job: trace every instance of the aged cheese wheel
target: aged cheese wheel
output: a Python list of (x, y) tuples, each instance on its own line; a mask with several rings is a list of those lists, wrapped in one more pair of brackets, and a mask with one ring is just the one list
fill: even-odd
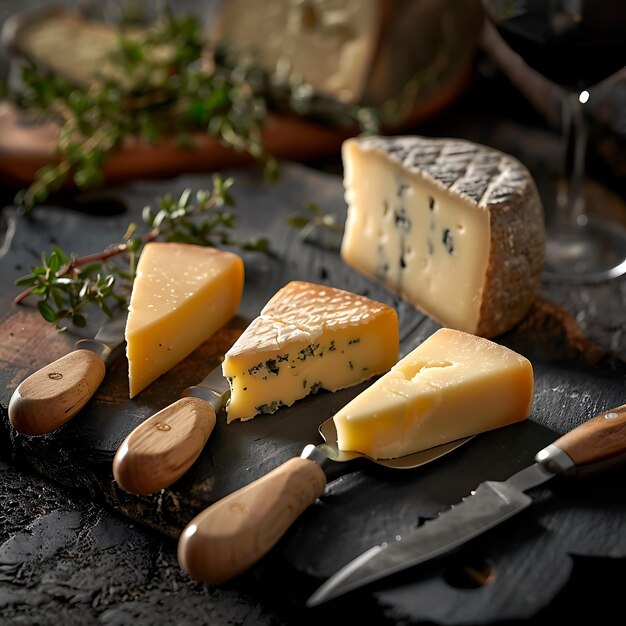
[(544, 258), (545, 232), (542, 206), (536, 186), (526, 167), (513, 157), (491, 148), (463, 140), (408, 136), (351, 138), (343, 144), (344, 184), (348, 211), (341, 252), (344, 261), (359, 272), (377, 281), (444, 326), (491, 338), (507, 331), (526, 314), (538, 291)]
[[(2, 26), (2, 43), (15, 55), (26, 57), (38, 67), (46, 69), (80, 86), (89, 86), (103, 70), (111, 71), (112, 67), (108, 60), (113, 51), (119, 48), (119, 31), (107, 23), (84, 19), (78, 14), (57, 6), (15, 14)], [(137, 37), (141, 31), (135, 28), (125, 31), (125, 37)]]
[(288, 84), (302, 80), (319, 93), (341, 101), (379, 105), (409, 89), (419, 99), (458, 83), (472, 64), (482, 20), (481, 3), (476, 0), (287, 0), (269, 0), (251, 3), (247, 0), (229, 0), (222, 4), (211, 33), (213, 42), (223, 44), (236, 53), (248, 53), (255, 63), (274, 75), (279, 83)]

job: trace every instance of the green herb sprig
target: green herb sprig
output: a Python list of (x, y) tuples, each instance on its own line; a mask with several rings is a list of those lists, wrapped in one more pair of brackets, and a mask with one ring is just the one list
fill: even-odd
[(248, 57), (231, 55), (224, 45), (211, 51), (203, 38), (201, 23), (196, 16), (167, 14), (151, 28), (140, 33), (120, 31), (118, 43), (89, 85), (82, 86), (33, 63), (26, 64), (22, 72), (22, 88), (9, 93), (10, 100), (21, 109), (58, 124), (60, 128), (56, 151), (56, 162), (39, 169), (31, 185), (17, 194), (16, 203), (26, 212), (41, 203), (70, 180), (79, 188), (90, 188), (103, 183), (107, 156), (130, 142), (141, 141), (152, 145), (171, 137), (180, 147), (192, 147), (198, 134), (205, 133), (217, 137), (223, 145), (240, 152), (246, 152), (263, 164), (269, 180), (278, 176), (278, 162), (263, 144), (262, 130), (269, 111), (289, 112), (329, 121), (335, 126), (356, 125), (364, 131), (376, 131), (378, 122), (373, 109), (340, 103), (317, 95), (303, 81), (286, 86), (277, 84), (271, 75), (257, 67)]
[[(299, 213), (290, 215), (287, 220), (288, 225), (299, 230), (298, 236), (302, 241), (306, 242), (319, 244), (321, 239), (321, 245), (328, 248), (337, 249), (339, 245), (337, 241), (343, 234), (344, 227), (333, 213), (324, 213), (318, 204), (310, 202), (305, 205), (305, 213)], [(313, 234), (321, 233), (321, 236), (314, 240)]]
[(212, 191), (200, 190), (194, 194), (188, 187), (177, 200), (168, 194), (157, 199), (158, 209), (148, 206), (144, 208), (142, 216), (148, 230), (139, 236), (137, 224), (131, 223), (119, 242), (97, 253), (81, 257), (67, 253), (58, 246), (41, 255), (41, 265), (31, 265), (30, 273), (18, 279), (15, 284), (25, 288), (14, 300), (17, 305), (30, 295), (38, 297), (37, 307), (43, 318), (61, 330), (66, 330), (68, 322), (83, 328), (87, 323), (87, 309), (93, 304), (110, 317), (117, 310), (127, 308), (130, 297), (138, 258), (145, 243), (157, 240), (209, 246), (229, 246), (248, 251), (269, 252), (269, 244), (265, 238), (256, 237), (240, 241), (231, 234), (236, 225), (236, 214), (221, 207), (235, 204), (230, 191), (234, 181), (214, 174)]
[(203, 42), (201, 26), (196, 16), (169, 16), (142, 35), (120, 33), (119, 43), (90, 86), (81, 86), (32, 63), (23, 68), (21, 89), (10, 94), (11, 100), (21, 109), (58, 123), (60, 127), (57, 149), (57, 161), (39, 170), (32, 184), (18, 195), (17, 203), (27, 210), (44, 201), (71, 177), (78, 188), (87, 188), (103, 183), (106, 157), (129, 140), (153, 144), (172, 136), (180, 146), (193, 145), (193, 133), (203, 132), (216, 136), (222, 144), (239, 151), (246, 151), (265, 165), (269, 177), (277, 173), (276, 159), (265, 149), (261, 139), (261, 128), (267, 114), (266, 102), (249, 80), (246, 72), (217, 67), (209, 72), (203, 63)]

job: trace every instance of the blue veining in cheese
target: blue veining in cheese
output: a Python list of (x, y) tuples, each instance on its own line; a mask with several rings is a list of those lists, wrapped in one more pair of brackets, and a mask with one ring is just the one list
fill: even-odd
[(341, 253), (345, 262), (362, 273), (381, 282), (389, 289), (444, 325), (488, 337), (505, 332), (523, 317), (536, 295), (543, 263), (545, 236), (541, 202), (534, 182), (527, 169), (516, 159), (499, 151), (463, 140), (411, 137), (373, 137), (349, 139), (343, 145), (344, 183), (348, 212)]

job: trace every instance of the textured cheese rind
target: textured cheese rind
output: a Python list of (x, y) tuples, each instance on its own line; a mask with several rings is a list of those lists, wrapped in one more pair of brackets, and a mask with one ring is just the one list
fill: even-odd
[(227, 409), (227, 421), (250, 419), (259, 413), (271, 413), (283, 406), (287, 406), (321, 388), (333, 391), (354, 385), (388, 370), (397, 360), (399, 343), (397, 315), (395, 309), (383, 303), (343, 290), (302, 281), (291, 281), (276, 293), (226, 354), (222, 367), (224, 376), (228, 378), (231, 389), (231, 397)]
[(138, 264), (130, 302), (128, 318), (125, 332), (129, 365), (129, 390), (131, 399), (156, 379), (181, 361), (231, 319), (236, 312), (242, 295), (244, 279), (243, 259), (234, 253), (190, 244), (152, 242), (144, 245)]
[(526, 419), (531, 411), (534, 393), (533, 367), (528, 359), (510, 349), (478, 336), (443, 327), (400, 361), (388, 372), (350, 402), (334, 416), (340, 449), (359, 451), (373, 458), (393, 458), (406, 455), (467, 436), (491, 430)]
[[(493, 337), (507, 331), (525, 315), (538, 291), (544, 257), (545, 235), (542, 206), (535, 184), (527, 169), (516, 159), (502, 152), (469, 141), (453, 139), (439, 139), (411, 136), (407, 137), (375, 137), (348, 140), (343, 144), (344, 183), (348, 214), (342, 248), (342, 257), (347, 264), (375, 280), (383, 280), (385, 286), (443, 325), (456, 328), (486, 337)], [(451, 297), (449, 302), (428, 303), (426, 296), (411, 290), (411, 283), (420, 280), (416, 273), (398, 278), (381, 277), (375, 266), (376, 261), (370, 250), (361, 253), (365, 221), (376, 218), (366, 214), (370, 209), (363, 206), (371, 200), (360, 200), (358, 185), (381, 168), (391, 171), (396, 178), (408, 182), (422, 193), (441, 199), (452, 194), (468, 215), (485, 221), (484, 233), (475, 233), (484, 239), (485, 260), (475, 259), (476, 267), (457, 267), (458, 275), (465, 275), (465, 288), (471, 288), (472, 312), (459, 320), (457, 303)], [(436, 277), (441, 281), (450, 280), (452, 275)], [(474, 287), (468, 287), (467, 281), (478, 281)], [(424, 233), (412, 233), (412, 237), (425, 237)], [(387, 245), (381, 236), (379, 246)]]

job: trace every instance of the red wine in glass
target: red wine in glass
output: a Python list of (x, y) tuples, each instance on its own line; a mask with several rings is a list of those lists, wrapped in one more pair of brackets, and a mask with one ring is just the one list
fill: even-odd
[(483, 0), (485, 15), (494, 25), (502, 38), (528, 65), (561, 87), (564, 91), (562, 125), (566, 143), (564, 173), (568, 182), (567, 193), (557, 199), (557, 212), (548, 226), (545, 277), (572, 282), (594, 282), (609, 279), (626, 273), (626, 231), (619, 224), (602, 221), (589, 215), (586, 209), (583, 192), (586, 128), (582, 107), (591, 98), (588, 89), (623, 69), (626, 64), (626, 0)]

